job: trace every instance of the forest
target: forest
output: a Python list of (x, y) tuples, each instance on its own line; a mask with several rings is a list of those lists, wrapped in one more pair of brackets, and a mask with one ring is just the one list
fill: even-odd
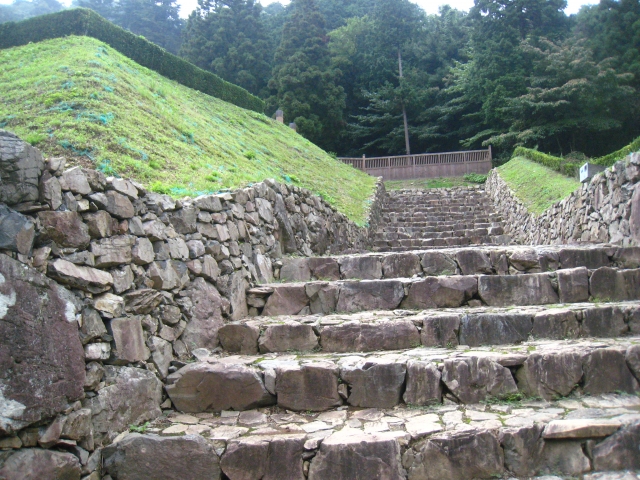
[[(372, 156), (485, 148), (490, 144), (499, 158), (507, 158), (518, 145), (561, 156), (588, 157), (602, 155), (628, 143), (640, 134), (640, 0), (602, 0), (596, 5), (583, 7), (577, 15), (565, 15), (565, 0), (478, 0), (468, 13), (443, 6), (437, 15), (429, 15), (408, 0), (293, 0), (286, 6), (276, 2), (265, 7), (253, 0), (199, 0), (198, 8), (181, 20), (175, 0), (74, 0), (73, 6), (91, 8), (109, 20), (266, 100), (266, 114), (274, 117), (276, 109), (283, 109), (286, 122), (295, 122), (299, 133), (329, 152), (342, 156)], [(0, 22), (15, 21), (64, 8), (57, 0), (16, 0), (12, 5), (0, 5)]]

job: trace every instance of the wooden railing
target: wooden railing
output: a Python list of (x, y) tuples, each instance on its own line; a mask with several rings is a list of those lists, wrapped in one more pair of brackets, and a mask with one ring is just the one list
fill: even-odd
[(386, 180), (420, 178), (432, 178), (450, 176), (460, 176), (466, 173), (487, 173), (491, 168), (492, 153), (490, 148), (482, 150), (450, 152), (382, 157), (338, 158), (343, 162), (374, 176), (381, 176)]

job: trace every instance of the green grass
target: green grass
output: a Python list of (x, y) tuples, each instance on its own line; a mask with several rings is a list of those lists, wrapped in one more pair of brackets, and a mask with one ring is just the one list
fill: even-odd
[(527, 208), (531, 213), (540, 214), (555, 203), (567, 197), (581, 185), (578, 180), (570, 178), (540, 164), (521, 157), (514, 157), (507, 163), (497, 168), (500, 176), (514, 192), (516, 196)]
[(169, 194), (175, 197), (192, 196), (246, 186), (269, 178), (306, 188), (319, 195), (358, 224), (364, 225), (375, 184), (374, 178), (338, 161), (287, 127), (261, 114), (238, 107), (181, 85), (137, 64), (94, 38), (70, 36), (0, 51), (0, 127), (14, 132), (40, 149), (47, 155), (66, 156), (69, 163), (98, 169), (107, 174), (133, 178), (154, 191)]
[(439, 178), (430, 178), (418, 179), (400, 180), (388, 181), (384, 182), (386, 190), (417, 189), (449, 188), (464, 186), (477, 185), (477, 182), (470, 181), (466, 180), (462, 177), (441, 177)]

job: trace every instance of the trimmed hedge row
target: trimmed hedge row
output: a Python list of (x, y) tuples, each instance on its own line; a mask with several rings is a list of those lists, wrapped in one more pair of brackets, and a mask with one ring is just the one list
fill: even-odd
[(581, 164), (569, 162), (562, 158), (542, 153), (536, 150), (530, 149), (523, 147), (517, 147), (514, 151), (512, 157), (520, 156), (532, 161), (543, 165), (569, 177), (576, 177)]
[(618, 161), (622, 159), (631, 153), (635, 152), (640, 151), (640, 136), (634, 140), (628, 145), (619, 150), (602, 157), (596, 158), (591, 160), (591, 162), (609, 167)]
[(111, 23), (92, 10), (80, 8), (35, 17), (19, 22), (9, 22), (0, 24), (0, 49), (24, 45), (35, 42), (72, 35), (90, 36), (106, 43), (116, 50), (139, 64), (183, 85), (223, 100), (243, 108), (263, 113), (265, 106), (263, 101), (240, 87), (225, 81), (213, 73), (207, 72), (151, 43), (143, 37), (135, 35)]

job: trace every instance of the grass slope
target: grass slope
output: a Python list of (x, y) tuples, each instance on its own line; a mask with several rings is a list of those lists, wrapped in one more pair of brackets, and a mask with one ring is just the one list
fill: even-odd
[(335, 159), (287, 127), (261, 114), (243, 109), (183, 86), (137, 64), (100, 41), (87, 37), (72, 36), (0, 51), (0, 127), (14, 132), (40, 149), (47, 155), (63, 155), (75, 164), (96, 168), (108, 174), (136, 179), (152, 190), (178, 197), (191, 196), (244, 186), (270, 178), (304, 187), (318, 194), (360, 225), (365, 222), (375, 179)]
[(527, 208), (531, 213), (540, 214), (555, 203), (565, 198), (581, 186), (580, 182), (572, 178), (567, 177), (545, 166), (522, 157), (514, 157), (507, 163), (497, 168), (500, 176), (514, 192), (516, 196)]

